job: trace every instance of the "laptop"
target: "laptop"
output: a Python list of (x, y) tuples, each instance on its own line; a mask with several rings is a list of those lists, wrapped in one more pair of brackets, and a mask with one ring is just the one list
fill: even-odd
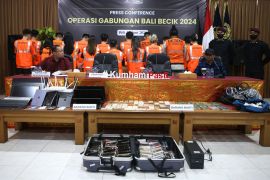
[(45, 98), (42, 105), (48, 107), (56, 107), (57, 105), (58, 100), (59, 96), (59, 95), (58, 91), (48, 91), (46, 94)]
[(43, 104), (47, 91), (48, 90), (43, 90), (37, 89), (39, 90), (36, 90), (35, 94), (31, 102), (31, 106), (34, 107), (41, 107)]
[(47, 84), (47, 80), (43, 78), (13, 78), (12, 82), (12, 86), (39, 86), (39, 89), (43, 89), (46, 85)]
[(60, 92), (59, 94), (59, 98), (58, 102), (57, 107), (70, 107), (71, 105), (71, 101), (73, 96), (73, 92)]
[(11, 91), (11, 92), (10, 96), (15, 98), (16, 97), (26, 97), (30, 98), (30, 99), (34, 97), (36, 90), (37, 90), (41, 87), (38, 86), (28, 85), (14, 85), (16, 86), (12, 86)]
[(105, 90), (104, 86), (77, 86), (74, 90), (74, 94), (72, 99), (72, 103), (75, 104), (97, 104), (97, 108), (100, 109), (105, 100)]
[(11, 89), (11, 92), (10, 96), (0, 99), (0, 108), (23, 108), (27, 106), (31, 100), (32, 96), (33, 98), (35, 93), (39, 88), (39, 86), (28, 86), (21, 84), (23, 85), (13, 85)]

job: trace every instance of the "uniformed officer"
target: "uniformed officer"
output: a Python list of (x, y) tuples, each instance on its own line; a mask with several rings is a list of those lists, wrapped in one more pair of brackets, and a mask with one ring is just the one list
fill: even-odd
[(234, 50), (232, 42), (230, 40), (226, 40), (224, 39), (224, 35), (226, 31), (225, 28), (221, 27), (218, 27), (217, 30), (217, 38), (213, 40), (209, 43), (209, 48), (213, 49), (215, 53), (216, 56), (220, 56), (223, 62), (222, 62), (225, 67), (227, 74), (230, 75), (230, 71), (231, 67), (230, 67), (233, 63)]
[[(258, 37), (261, 31), (257, 28), (250, 28), (250, 41), (244, 45), (245, 65), (245, 76), (253, 78), (262, 79), (264, 79), (264, 65), (268, 63), (270, 60), (270, 51), (268, 46), (265, 42), (258, 40)], [(263, 55), (265, 55), (265, 57), (263, 60)]]

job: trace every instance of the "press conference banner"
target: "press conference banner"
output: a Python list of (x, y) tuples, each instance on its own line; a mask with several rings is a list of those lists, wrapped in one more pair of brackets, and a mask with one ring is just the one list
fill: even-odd
[(200, 17), (200, 22), (203, 22), (206, 0), (127, 0), (58, 0), (59, 26), (61, 32), (70, 32), (74, 34), (75, 39), (80, 39), (82, 34), (85, 33), (98, 36), (102, 33), (107, 33), (111, 38), (115, 38), (122, 41), (127, 31), (132, 31), (135, 36), (143, 36), (144, 33), (148, 31), (157, 34), (160, 40), (165, 36), (169, 36), (169, 31), (172, 25), (176, 25), (179, 32), (180, 37), (183, 38), (188, 35), (190, 35), (196, 31), (196, 25), (198, 22), (198, 17)]

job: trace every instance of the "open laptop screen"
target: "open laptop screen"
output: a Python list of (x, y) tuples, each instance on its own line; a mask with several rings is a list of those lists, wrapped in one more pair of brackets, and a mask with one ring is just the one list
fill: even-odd
[(104, 86), (77, 86), (75, 90), (74, 91), (74, 97), (77, 98), (99, 98), (103, 100), (105, 99), (105, 90)]
[(39, 89), (39, 86), (28, 86), (20, 85), (16, 86), (17, 85), (13, 86), (12, 87), (10, 96), (15, 97), (29, 97), (33, 98), (36, 91), (37, 90)]
[(37, 77), (35, 78), (13, 78), (12, 83), (12, 87), (13, 85), (16, 86), (39, 86), (41, 90), (42, 88), (43, 90), (44, 85), (45, 86), (47, 82), (46, 78), (44, 83), (41, 78), (37, 78)]

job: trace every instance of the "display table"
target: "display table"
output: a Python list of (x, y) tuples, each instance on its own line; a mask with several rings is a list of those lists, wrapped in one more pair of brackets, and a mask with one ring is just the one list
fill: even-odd
[(179, 120), (180, 116), (179, 112), (159, 111), (112, 111), (102, 110), (99, 110), (95, 111), (88, 111), (88, 132), (89, 136), (91, 136), (98, 133), (98, 127), (97, 129), (98, 124), (118, 124), (123, 125), (132, 124), (157, 125), (169, 125), (169, 135), (173, 137), (178, 143), (179, 141)]
[(259, 141), (260, 145), (269, 147), (270, 145), (270, 113), (252, 113), (236, 111), (196, 111), (192, 112), (185, 112), (184, 118), (183, 129), (183, 141), (192, 140), (192, 134), (193, 126), (196, 125), (260, 125), (260, 137)]
[[(149, 101), (194, 102), (213, 102), (223, 93), (225, 88), (229, 86), (234, 86), (241, 83), (246, 83), (257, 90), (261, 93), (263, 92), (263, 81), (261, 80), (243, 77), (227, 77), (223, 79), (209, 79), (199, 78), (194, 80), (172, 77), (169, 79), (128, 79), (106, 78), (90, 78), (84, 77), (79, 79), (79, 85), (86, 86), (105, 86), (107, 101), (123, 101), (130, 100)], [(110, 111), (98, 110), (88, 112), (89, 132), (90, 135), (98, 133), (97, 124), (118, 124), (122, 125), (129, 124), (166, 124), (170, 126), (170, 130), (169, 134), (179, 141), (179, 116), (180, 112), (160, 111)], [(263, 146), (270, 146), (269, 139), (265, 136), (269, 136), (269, 114), (256, 114), (234, 111), (225, 112), (223, 111), (187, 112), (184, 121), (184, 140), (192, 139), (192, 131), (193, 125), (200, 124), (235, 125), (244, 125), (249, 126), (255, 124), (260, 125), (262, 129), (261, 131), (260, 142)], [(52, 122), (75, 123), (75, 135), (76, 143), (82, 143), (83, 139), (76, 139), (77, 135), (76, 129), (83, 129), (83, 123), (76, 126), (76, 121), (83, 121), (83, 113), (70, 111), (49, 111), (43, 112), (23, 110), (5, 111), (1, 111), (1, 142), (6, 141), (6, 121), (21, 122)], [(5, 78), (6, 95), (9, 95), (13, 78), (33, 78), (29, 76), (15, 76)], [(63, 85), (65, 81), (60, 77), (58, 84)], [(74, 80), (70, 77), (69, 81)], [(78, 133), (80, 137), (83, 135)]]
[(84, 144), (84, 112), (80, 111), (66, 110), (62, 111), (54, 110), (24, 110), (16, 109), (10, 110), (0, 109), (0, 142), (3, 143), (7, 141), (8, 140), (7, 127), (7, 122), (29, 122), (34, 123), (32, 122), (45, 123), (69, 123), (74, 124), (75, 128), (75, 144)]
[[(98, 124), (116, 124), (123, 126), (131, 124), (134, 125), (169, 125), (169, 135), (173, 137), (177, 141), (179, 141), (179, 123), (183, 131), (183, 141), (191, 140), (193, 127), (195, 125), (260, 125), (261, 129), (259, 143), (263, 146), (270, 147), (270, 113), (253, 113), (241, 112), (234, 110), (197, 110), (190, 112), (160, 111), (148, 111), (100, 110), (88, 110), (88, 132), (89, 136), (98, 133)], [(70, 123), (75, 124), (75, 144), (84, 144), (84, 111), (63, 110), (65, 111), (53, 110), (1, 110), (0, 112), (0, 142), (3, 143), (8, 140), (7, 127), (7, 122), (11, 121), (16, 122), (62, 123)], [(180, 119), (180, 114), (184, 114), (184, 118)], [(183, 120), (183, 125), (179, 122)]]
[[(105, 86), (106, 91), (107, 101), (141, 100), (144, 101), (173, 101), (177, 102), (184, 101), (209, 102), (216, 101), (218, 97), (222, 94), (225, 88), (229, 86), (233, 86), (244, 82), (248, 84), (257, 90), (262, 94), (263, 92), (263, 81), (261, 80), (244, 77), (227, 77), (223, 79), (214, 79), (216, 78), (209, 79), (199, 78), (194, 80), (186, 79), (180, 79), (176, 77), (172, 77), (169, 79), (128, 79), (106, 78), (79, 78), (79, 85), (88, 86)], [(9, 95), (12, 83), (12, 78), (32, 78), (29, 76), (14, 76), (10, 77), (6, 77), (5, 82), (5, 90), (7, 96)], [(59, 78), (59, 85), (64, 84), (63, 79)], [(70, 82), (72, 79), (70, 77)]]

